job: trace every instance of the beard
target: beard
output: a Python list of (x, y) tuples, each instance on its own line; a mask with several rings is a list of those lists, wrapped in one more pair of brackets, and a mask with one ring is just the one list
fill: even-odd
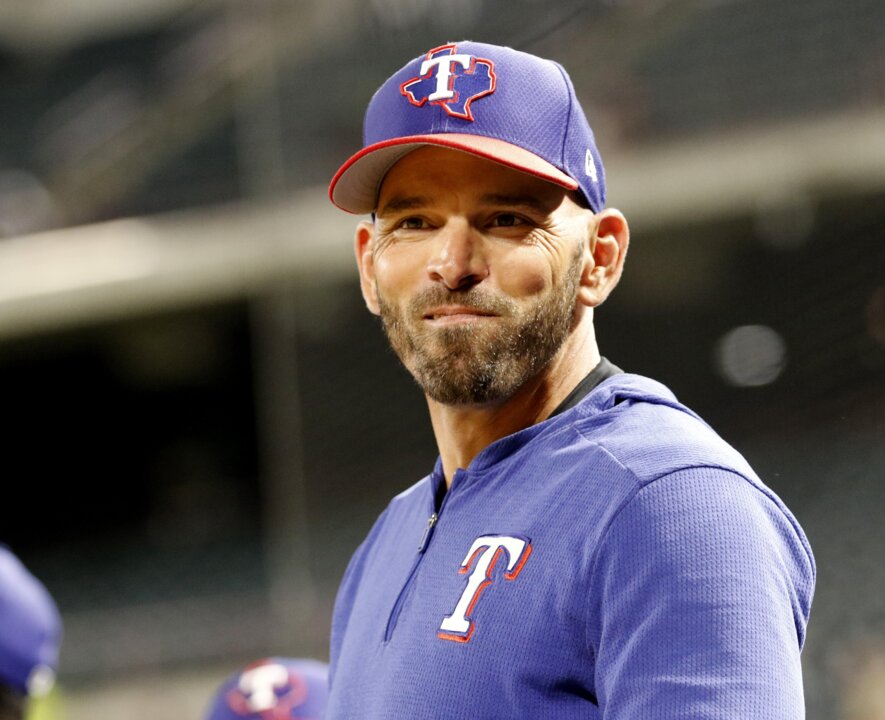
[[(551, 361), (564, 343), (573, 325), (580, 272), (580, 247), (562, 282), (524, 308), (510, 298), (499, 296), (477, 285), (464, 290), (448, 290), (442, 286), (435, 286), (420, 293), (407, 303), (405, 310), (388, 303), (378, 291), (381, 320), (391, 347), (429, 398), (447, 405), (469, 405), (493, 403), (510, 398), (528, 381), (540, 373)], [(429, 327), (423, 318), (427, 309), (446, 304), (459, 305), (497, 316), (494, 320), (480, 320), (447, 327)]]

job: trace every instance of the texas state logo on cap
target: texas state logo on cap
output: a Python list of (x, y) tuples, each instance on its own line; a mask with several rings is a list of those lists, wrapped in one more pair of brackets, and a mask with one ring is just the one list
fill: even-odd
[(339, 207), (352, 213), (368, 213), (374, 211), (381, 183), (388, 170), (408, 152), (425, 145), (437, 145), (477, 155), (581, 193), (592, 210), (600, 211), (605, 205), (604, 171), (593, 134), (567, 73), (558, 63), (510, 48), (468, 41), (443, 44), (406, 64), (377, 90), (368, 106), (364, 123), (364, 147), (343, 164), (330, 183), (330, 199)]
[(228, 678), (215, 694), (205, 720), (320, 720), (324, 714), (328, 695), (328, 668), (326, 664), (316, 660), (273, 657), (253, 663)]

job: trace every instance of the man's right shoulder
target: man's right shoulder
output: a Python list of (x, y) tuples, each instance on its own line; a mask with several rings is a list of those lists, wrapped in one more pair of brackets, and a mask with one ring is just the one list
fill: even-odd
[(392, 498), (376, 520), (373, 526), (358, 550), (358, 555), (367, 552), (371, 546), (375, 545), (379, 538), (390, 532), (397, 534), (412, 526), (423, 527), (429, 514), (431, 492), (431, 481), (430, 476), (426, 476)]

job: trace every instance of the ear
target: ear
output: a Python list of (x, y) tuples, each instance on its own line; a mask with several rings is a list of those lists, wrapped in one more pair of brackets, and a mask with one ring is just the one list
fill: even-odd
[(620, 280), (629, 243), (629, 229), (626, 219), (620, 211), (612, 208), (606, 208), (593, 216), (590, 224), (588, 242), (584, 255), (584, 263), (578, 296), (580, 301), (590, 307), (596, 307), (605, 300)]
[(354, 242), (356, 259), (360, 277), (360, 284), (363, 297), (367, 307), (373, 314), (379, 315), (380, 311), (375, 283), (373, 250), (374, 226), (372, 222), (364, 220), (359, 223), (356, 228)]

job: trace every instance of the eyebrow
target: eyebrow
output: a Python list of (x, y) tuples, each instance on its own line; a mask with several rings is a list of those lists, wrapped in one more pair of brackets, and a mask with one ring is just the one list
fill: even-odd
[[(512, 208), (527, 208), (543, 215), (549, 215), (555, 208), (554, 204), (531, 195), (523, 194), (507, 194), (491, 193), (481, 196), (480, 203), (484, 205), (502, 206)], [(405, 196), (393, 198), (377, 211), (378, 217), (386, 214), (421, 208), (430, 203), (431, 199), (425, 196)]]
[(381, 208), (377, 211), (377, 215), (381, 216), (387, 213), (404, 211), (422, 207), (426, 205), (430, 202), (429, 198), (422, 196), (406, 196), (404, 197), (394, 197)]

